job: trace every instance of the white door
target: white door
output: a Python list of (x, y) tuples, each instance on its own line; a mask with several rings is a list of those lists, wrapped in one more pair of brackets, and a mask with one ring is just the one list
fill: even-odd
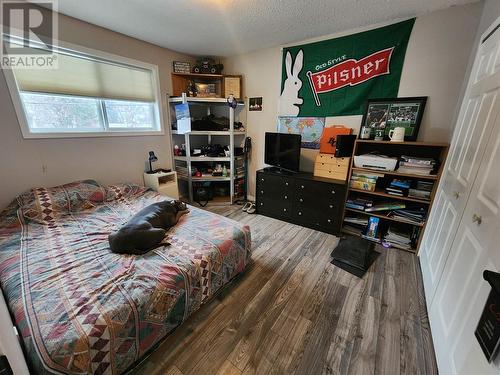
[[(500, 110), (500, 57), (499, 53), (500, 41), (500, 30), (496, 30), (479, 47), (454, 133), (452, 144), (441, 182), (438, 188), (435, 200), (419, 253), (427, 304), (430, 308), (432, 302), (462, 216), (480, 163), (495, 120)], [(493, 30), (500, 21), (499, 18), (489, 30)], [(483, 36), (482, 41), (489, 35), (488, 31)]]
[(489, 284), (481, 277), (485, 269), (500, 272), (500, 116), (497, 116), (491, 136), (485, 148), (485, 155), (479, 169), (456, 236), (453, 242), (429, 315), (439, 369), (441, 374), (476, 374), (487, 375), (500, 373), (500, 357), (491, 366), (486, 360), (474, 335), (475, 330), (490, 290)]
[[(443, 185), (449, 184), (460, 193), (460, 188), (467, 186), (470, 193), (463, 209), (463, 216), (457, 211), (458, 230), (450, 238), (447, 258), (433, 299), (429, 304), (429, 316), (438, 365), (441, 374), (465, 375), (472, 374), (491, 375), (500, 373), (500, 357), (492, 364), (488, 364), (474, 335), (475, 330), (485, 304), (490, 288), (481, 276), (485, 269), (500, 271), (500, 117), (498, 109), (500, 78), (500, 30), (485, 40), (478, 52), (478, 68), (474, 73), (469, 97), (463, 102), (466, 107), (471, 98), (480, 97), (477, 102), (483, 104), (488, 97), (489, 114), (479, 123), (476, 118), (472, 117), (476, 135), (468, 133), (471, 139), (483, 139), (477, 142), (481, 150), (471, 150), (466, 145), (469, 141), (455, 138), (461, 146), (455, 147), (446, 173), (448, 178)], [(468, 134), (464, 131), (465, 123), (455, 130), (459, 134)], [(450, 178), (456, 170), (456, 181)], [(456, 156), (459, 147), (463, 156)], [(473, 165), (478, 170), (471, 170), (469, 165)], [(441, 217), (442, 213), (437, 212), (436, 217)], [(468, 154), (479, 155), (471, 158)], [(461, 207), (458, 203), (454, 207)]]

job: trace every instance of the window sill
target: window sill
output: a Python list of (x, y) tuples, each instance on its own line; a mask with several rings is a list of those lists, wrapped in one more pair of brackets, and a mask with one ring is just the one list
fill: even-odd
[(163, 130), (157, 130), (155, 131), (127, 131), (105, 132), (65, 132), (43, 133), (36, 133), (22, 131), (23, 139), (51, 139), (74, 138), (96, 138), (119, 137), (124, 137), (147, 136), (161, 136), (166, 134)]

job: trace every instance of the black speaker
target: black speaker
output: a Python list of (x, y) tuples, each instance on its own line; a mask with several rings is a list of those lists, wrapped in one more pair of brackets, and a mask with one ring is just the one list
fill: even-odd
[(335, 153), (335, 157), (351, 157), (352, 155), (353, 150), (355, 141), (357, 137), (356, 135), (338, 135), (336, 136)]

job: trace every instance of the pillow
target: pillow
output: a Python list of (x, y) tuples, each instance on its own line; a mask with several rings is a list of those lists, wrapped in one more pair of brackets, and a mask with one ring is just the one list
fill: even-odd
[(105, 198), (106, 202), (114, 201), (122, 198), (126, 198), (134, 196), (143, 194), (150, 189), (146, 187), (133, 184), (124, 183), (122, 184), (109, 185), (105, 187), (106, 193)]
[(20, 195), (17, 199), (19, 207), (22, 211), (23, 216), (28, 219), (45, 222), (55, 215), (65, 214), (71, 212), (77, 212), (92, 208), (104, 202), (105, 194), (105, 189), (94, 180), (83, 180), (49, 188), (40, 187), (31, 189), (31, 190)]

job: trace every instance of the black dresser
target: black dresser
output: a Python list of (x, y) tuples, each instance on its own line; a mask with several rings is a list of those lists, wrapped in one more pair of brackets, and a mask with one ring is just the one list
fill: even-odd
[(333, 234), (339, 234), (341, 229), (342, 217), (346, 191), (346, 181), (336, 180), (316, 177), (311, 173), (300, 172), (287, 174), (269, 169), (257, 170), (256, 199), (257, 213), (328, 233)]

